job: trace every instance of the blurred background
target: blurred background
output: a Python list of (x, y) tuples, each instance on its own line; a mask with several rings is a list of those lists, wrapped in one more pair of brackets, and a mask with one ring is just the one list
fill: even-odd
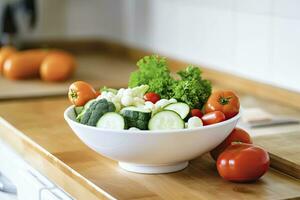
[(85, 39), (106, 40), (124, 44), (132, 47), (136, 47), (191, 62), (204, 65), (208, 67), (295, 91), (300, 92), (300, 81), (298, 77), (300, 70), (300, 11), (300, 1), (294, 0), (225, 0), (221, 1), (211, 0), (188, 0), (184, 1), (176, 0), (83, 0), (1, 0), (0, 4), (1, 12), (1, 41), (5, 43), (8, 39), (3, 27), (7, 22), (7, 7), (9, 6), (15, 22), (15, 27), (10, 27), (10, 31), (15, 33), (14, 42), (21, 46), (23, 41), (50, 40), (81, 40)]

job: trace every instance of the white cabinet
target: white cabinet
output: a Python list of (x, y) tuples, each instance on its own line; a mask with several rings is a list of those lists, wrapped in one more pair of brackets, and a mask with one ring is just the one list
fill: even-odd
[(41, 193), (41, 200), (72, 200), (72, 198), (65, 193), (60, 190), (56, 188), (52, 188), (54, 189), (42, 190)]
[[(15, 195), (0, 193), (1, 200), (12, 200), (16, 199), (21, 200), (72, 200), (72, 198), (62, 190), (37, 171), (30, 166), (8, 146), (0, 140), (0, 173), (9, 179), (11, 183), (6, 183), (0, 179), (0, 186), (4, 184), (7, 188), (15, 186), (18, 193)], [(1, 194), (3, 197), (2, 199)]]

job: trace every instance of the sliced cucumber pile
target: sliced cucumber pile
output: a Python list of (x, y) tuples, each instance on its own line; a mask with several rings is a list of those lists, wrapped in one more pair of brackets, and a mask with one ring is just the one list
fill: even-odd
[(148, 123), (151, 117), (151, 111), (146, 109), (135, 107), (131, 106), (133, 107), (127, 107), (121, 110), (121, 113), (125, 119), (128, 128), (134, 127), (143, 130), (147, 130), (148, 128)]
[(180, 102), (172, 103), (158, 109), (155, 112), (150, 109), (146, 108), (146, 106), (142, 107), (129, 106), (124, 108), (120, 111), (117, 111), (113, 103), (104, 99), (98, 100), (94, 99), (87, 102), (84, 106), (78, 107), (74, 107), (74, 111), (76, 114), (76, 120), (81, 123), (91, 126), (95, 126), (104, 129), (122, 130), (126, 129), (149, 130), (161, 130), (184, 129), (185, 125), (184, 119), (188, 117), (190, 110), (189, 106), (187, 104)]
[(170, 110), (175, 112), (179, 114), (182, 119), (185, 119), (188, 115), (190, 111), (190, 109), (188, 105), (185, 103), (180, 102), (176, 103), (173, 103), (163, 108), (166, 110)]
[(126, 128), (126, 126), (124, 118), (119, 114), (115, 112), (109, 112), (105, 114), (97, 121), (96, 127), (102, 128), (105, 129), (122, 130)]
[(162, 130), (179, 129), (183, 129), (185, 124), (185, 123), (181, 117), (180, 116), (180, 115), (175, 112), (171, 110), (166, 110), (156, 113), (150, 120), (148, 126), (149, 130)]

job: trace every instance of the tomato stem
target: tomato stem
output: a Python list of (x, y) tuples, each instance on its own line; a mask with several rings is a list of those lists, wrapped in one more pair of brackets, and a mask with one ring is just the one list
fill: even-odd
[(230, 100), (232, 97), (220, 97), (219, 99), (219, 103), (222, 105), (224, 105), (228, 104)]
[(70, 96), (73, 98), (71, 99), (76, 99), (78, 96), (76, 92), (76, 91), (71, 89), (70, 92)]

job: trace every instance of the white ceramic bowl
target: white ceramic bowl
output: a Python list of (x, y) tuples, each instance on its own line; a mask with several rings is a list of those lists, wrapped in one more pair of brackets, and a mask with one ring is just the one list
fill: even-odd
[(152, 131), (110, 130), (106, 129), (102, 129), (81, 124), (75, 121), (74, 107), (70, 106), (64, 113), (64, 117), (67, 122), (76, 135), (89, 147), (102, 155), (112, 159), (118, 161), (120, 167), (128, 171), (143, 173), (165, 173), (177, 171), (183, 169), (188, 165), (188, 161), (197, 157), (211, 150), (219, 144), (226, 138), (236, 125), (241, 114), (239, 114), (232, 118), (223, 122), (207, 126), (191, 129)]

